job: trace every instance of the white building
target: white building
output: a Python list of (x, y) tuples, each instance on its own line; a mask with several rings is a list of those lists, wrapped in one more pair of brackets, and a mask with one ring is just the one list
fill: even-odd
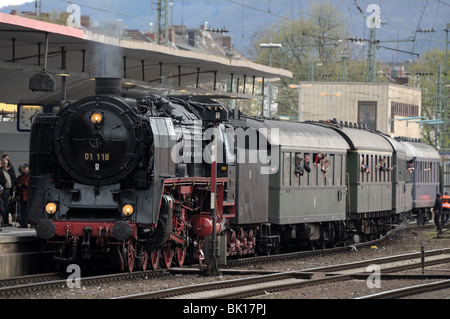
[(393, 137), (400, 136), (420, 138), (420, 129), (417, 119), (402, 120), (408, 118), (419, 117), (421, 113), (421, 90), (389, 83), (357, 83), (335, 82), (300, 82), (300, 91), (299, 110), (301, 114), (301, 121), (314, 121), (332, 119), (367, 125), (368, 128), (374, 129)]

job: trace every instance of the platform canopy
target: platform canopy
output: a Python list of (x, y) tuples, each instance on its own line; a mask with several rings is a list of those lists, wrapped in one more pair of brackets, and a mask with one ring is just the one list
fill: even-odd
[[(123, 77), (122, 85), (130, 87), (136, 86), (152, 90), (160, 90), (180, 93), (218, 95), (230, 97), (251, 97), (254, 79), (292, 78), (292, 72), (255, 63), (247, 60), (233, 59), (158, 45), (154, 43), (107, 36), (80, 29), (73, 28), (8, 14), (0, 13), (0, 102), (13, 104), (22, 103), (51, 103), (64, 99), (77, 99), (94, 93), (94, 78), (100, 76)], [(57, 88), (52, 92), (32, 92), (29, 88), (30, 78), (39, 73), (45, 73), (51, 76), (55, 82)], [(212, 84), (228, 79), (236, 84), (240, 80), (241, 92), (222, 92)], [(245, 93), (243, 90), (244, 81), (246, 85)]]

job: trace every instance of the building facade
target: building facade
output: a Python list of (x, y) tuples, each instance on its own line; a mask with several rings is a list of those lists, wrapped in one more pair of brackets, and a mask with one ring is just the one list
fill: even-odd
[(392, 136), (402, 136), (414, 138), (420, 138), (420, 125), (415, 118), (420, 117), (421, 113), (421, 90), (390, 83), (357, 83), (335, 82), (300, 82), (300, 89), (299, 110), (301, 121), (315, 121), (333, 119), (339, 121), (363, 124), (370, 128)]

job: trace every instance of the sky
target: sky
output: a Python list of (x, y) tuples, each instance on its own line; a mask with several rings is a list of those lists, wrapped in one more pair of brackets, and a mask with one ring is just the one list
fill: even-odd
[[(372, 13), (367, 11), (368, 5), (375, 4), (380, 7), (382, 24), (377, 31), (377, 39), (381, 41), (380, 46), (403, 51), (407, 53), (381, 48), (377, 49), (377, 58), (386, 62), (391, 61), (417, 60), (416, 56), (408, 53), (413, 52), (421, 55), (428, 50), (437, 47), (445, 50), (445, 34), (444, 30), (450, 21), (450, 0), (264, 0), (173, 0), (170, 19), (173, 24), (182, 24), (192, 28), (197, 28), (207, 21), (211, 29), (225, 28), (229, 31), (228, 35), (232, 36), (235, 47), (245, 54), (253, 34), (257, 31), (283, 19), (288, 20), (302, 18), (306, 16), (312, 2), (325, 2), (337, 7), (343, 14), (347, 20), (349, 31), (348, 37), (369, 38), (369, 30), (366, 24), (366, 17)], [(82, 15), (89, 15), (94, 22), (101, 24), (106, 21), (110, 22), (121, 18), (127, 29), (138, 29), (142, 31), (150, 31), (152, 22), (155, 31), (156, 21), (156, 0), (72, 0), (71, 2), (80, 5)], [(34, 11), (35, 0), (0, 0), (0, 12), (9, 13), (13, 7), (21, 11)], [(69, 2), (65, 0), (41, 0), (43, 12), (54, 9), (65, 11)], [(436, 31), (429, 33), (420, 33), (415, 30), (432, 29)], [(405, 42), (414, 38), (414, 42)]]

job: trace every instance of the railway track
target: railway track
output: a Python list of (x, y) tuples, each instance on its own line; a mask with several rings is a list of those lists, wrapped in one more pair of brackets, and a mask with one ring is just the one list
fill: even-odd
[(384, 265), (379, 267), (383, 273), (397, 272), (403, 270), (415, 268), (419, 268), (423, 265), (427, 267), (433, 265), (450, 262), (449, 249), (442, 250), (428, 251), (425, 254), (427, 261), (423, 264), (420, 258), (420, 253), (406, 254), (357, 262), (301, 270), (256, 276), (240, 279), (200, 284), (156, 291), (120, 297), (116, 299), (162, 299), (166, 298), (181, 299), (226, 299), (247, 298), (285, 290), (301, 288), (321, 284), (353, 279), (359, 276), (369, 277), (372, 273), (367, 271), (366, 267), (369, 265)]
[[(338, 275), (349, 275), (344, 273), (348, 269), (353, 277), (355, 276), (353, 269), (359, 267), (361, 272), (365, 272), (362, 268), (374, 263), (380, 264), (392, 262), (392, 257), (374, 259), (367, 261), (337, 265), (315, 268), (305, 269), (299, 272), (276, 273), (269, 271), (260, 271), (256, 270), (250, 271), (230, 269), (243, 264), (267, 263), (278, 260), (299, 258), (319, 254), (335, 253), (347, 250), (353, 246), (328, 249), (312, 251), (306, 251), (281, 255), (246, 258), (242, 260), (233, 260), (229, 262), (227, 268), (221, 269), (222, 273), (228, 275), (239, 275), (244, 276), (257, 275), (262, 281), (278, 281), (277, 277), (282, 279), (289, 280), (294, 282), (300, 280), (309, 281), (313, 284), (315, 279), (320, 279), (325, 282), (330, 279), (323, 277), (334, 277), (335, 280), (339, 279)], [(54, 273), (50, 274), (19, 277), (0, 280), (0, 296), (13, 295), (23, 292), (36, 291), (43, 291), (47, 289), (60, 288), (67, 285), (67, 278), (68, 274), (60, 273)], [(173, 268), (168, 271), (164, 269), (155, 271), (127, 273), (104, 275), (100, 276), (82, 277), (80, 283), (84, 286), (93, 283), (104, 283), (121, 280), (132, 280), (142, 278), (146, 278), (166, 276), (170, 276), (170, 274), (197, 275), (202, 272), (198, 268), (185, 268), (181, 269)], [(442, 255), (450, 252), (449, 249), (440, 249), (426, 252), (425, 256), (429, 259), (430, 256), (437, 255)], [(381, 239), (375, 241), (353, 245), (358, 248), (378, 244), (389, 237), (386, 236)], [(395, 256), (400, 260), (406, 258), (420, 258), (420, 252), (416, 253)], [(208, 282), (203, 288), (199, 287), (199, 289), (211, 290)], [(167, 296), (162, 295), (154, 298), (166, 298)], [(236, 283), (229, 283), (238, 285), (241, 283), (236, 279)], [(427, 260), (427, 266), (432, 261)], [(344, 280), (351, 277), (343, 277)], [(274, 278), (269, 276), (274, 274)]]
[[(7, 279), (0, 281), (0, 296), (13, 295), (17, 295), (24, 292), (35, 291), (42, 291), (48, 289), (63, 287), (67, 286), (68, 280), (68, 274), (56, 273), (44, 274), (18, 277)], [(127, 280), (143, 278), (169, 276), (171, 274), (164, 270), (158, 270), (156, 271), (152, 271), (112, 274), (95, 276), (83, 277), (80, 278), (80, 285), (86, 285), (96, 283), (105, 283), (120, 280)], [(64, 279), (58, 279), (60, 278), (66, 278)]]
[(395, 289), (365, 296), (356, 298), (354, 299), (392, 299), (421, 294), (432, 291), (444, 289), (450, 289), (450, 279), (445, 279), (447, 280), (443, 280), (435, 282), (416, 285)]
[(35, 283), (42, 283), (47, 281), (62, 280), (65, 276), (61, 273), (54, 272), (54, 273), (41, 274), (37, 274), (24, 276), (13, 277), (0, 280), (0, 289), (5, 287), (9, 287), (23, 285)]

